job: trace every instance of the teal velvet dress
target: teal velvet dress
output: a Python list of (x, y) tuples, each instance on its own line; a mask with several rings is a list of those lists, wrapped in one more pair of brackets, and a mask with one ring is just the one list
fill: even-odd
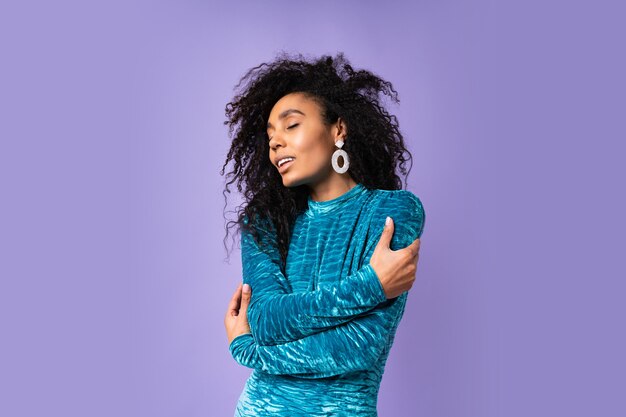
[(297, 217), (288, 252), (285, 275), (279, 267), (280, 257), (274, 239), (258, 245), (250, 233), (242, 229), (241, 240), (243, 282), (251, 285), (252, 293), (247, 315), (251, 331), (233, 338), (229, 346), (230, 353), (239, 364), (253, 369), (238, 400), (234, 416), (302, 416), (313, 417), (348, 416), (377, 417), (377, 397), (386, 361), (406, 305), (408, 292), (387, 300), (382, 286), (369, 261), (383, 229), (386, 216), (393, 217), (395, 229), (390, 246), (393, 251), (406, 247), (423, 233), (425, 213), (420, 199), (409, 191), (369, 189), (359, 183), (347, 192), (332, 200), (317, 202), (309, 197), (308, 208)]

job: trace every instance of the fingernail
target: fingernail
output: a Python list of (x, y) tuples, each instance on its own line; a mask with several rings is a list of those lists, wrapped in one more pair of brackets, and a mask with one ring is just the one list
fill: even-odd
[(248, 285), (247, 283), (243, 285), (243, 292), (247, 293), (250, 292), (250, 288), (249, 283)]
[(386, 217), (385, 226), (389, 226), (391, 222), (391, 218), (388, 216)]

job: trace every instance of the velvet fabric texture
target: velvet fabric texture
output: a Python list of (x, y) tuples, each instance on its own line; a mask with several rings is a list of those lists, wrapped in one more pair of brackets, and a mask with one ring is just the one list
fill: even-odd
[(288, 253), (285, 274), (279, 267), (280, 257), (271, 233), (264, 229), (266, 238), (258, 245), (249, 232), (241, 231), (243, 282), (251, 285), (252, 292), (248, 315), (251, 332), (237, 336), (230, 342), (229, 351), (239, 364), (253, 369), (238, 400), (234, 416), (355, 416), (370, 417), (377, 416), (377, 397), (386, 361), (407, 301), (408, 291), (392, 299), (387, 299), (380, 281), (369, 261), (383, 229), (386, 216), (393, 217), (395, 228), (390, 248), (396, 250), (406, 247), (423, 233), (425, 213), (420, 199), (409, 191), (368, 189), (363, 184), (358, 184), (347, 192), (332, 200), (317, 202), (308, 197), (308, 207), (296, 220)]

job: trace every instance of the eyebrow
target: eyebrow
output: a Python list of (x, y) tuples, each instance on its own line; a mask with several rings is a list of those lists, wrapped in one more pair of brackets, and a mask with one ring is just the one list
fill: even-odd
[[(278, 118), (279, 120), (283, 119), (289, 115), (293, 113), (298, 113), (304, 116), (306, 115), (301, 111), (296, 109), (288, 109), (279, 114)], [(274, 128), (268, 120), (267, 127), (267, 129), (272, 128)]]

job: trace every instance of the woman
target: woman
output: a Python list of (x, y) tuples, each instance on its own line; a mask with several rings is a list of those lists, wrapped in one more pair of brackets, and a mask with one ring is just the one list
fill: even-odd
[(243, 278), (229, 304), (225, 319), (230, 352), (237, 363), (254, 369), (239, 398), (234, 416), (377, 416), (377, 396), (386, 361), (414, 279), (425, 216), (420, 198), (401, 188), (401, 182), (395, 172), (398, 164), (405, 175), (405, 147), (396, 120), (379, 103), (380, 92), (399, 102), (392, 85), (368, 71), (354, 71), (341, 52), (334, 59), (327, 55), (311, 62), (300, 57), (279, 56), (274, 62), (253, 68), (240, 81), (248, 80), (244, 89), (226, 108), (231, 133), (237, 128), (226, 162), (234, 160), (233, 180), (245, 185), (246, 203), (236, 223), (240, 226)]

